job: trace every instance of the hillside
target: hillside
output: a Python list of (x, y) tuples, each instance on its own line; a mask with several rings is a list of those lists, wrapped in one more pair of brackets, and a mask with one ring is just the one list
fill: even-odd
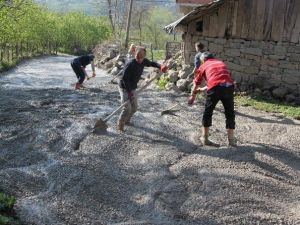
[[(107, 13), (107, 5), (106, 0), (88, 0), (84, 1), (78, 0), (34, 0), (38, 3), (49, 8), (51, 10), (62, 12), (75, 11), (82, 11), (89, 15), (106, 15)], [(167, 7), (175, 11), (176, 11), (176, 9), (175, 0), (143, 0), (145, 1), (139, 0), (135, 0), (133, 4), (139, 5), (143, 5)]]

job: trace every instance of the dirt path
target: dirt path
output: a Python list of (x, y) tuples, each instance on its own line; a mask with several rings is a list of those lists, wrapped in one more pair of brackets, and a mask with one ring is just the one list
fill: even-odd
[[(87, 82), (85, 91), (74, 91), (70, 84), (76, 82), (69, 65), (70, 57), (57, 57), (39, 58), (20, 65), (17, 69), (0, 78), (0, 138), (0, 188), (18, 197), (16, 208), (20, 218), (29, 224), (47, 225), (62, 224), (155, 224), (171, 225), (260, 224), (300, 224), (300, 172), (300, 122), (276, 115), (259, 112), (250, 108), (237, 107), (237, 135), (240, 146), (236, 149), (226, 147), (224, 119), (220, 105), (215, 113), (211, 135), (213, 140), (221, 144), (221, 148), (202, 147), (198, 142), (203, 102), (199, 102), (193, 107), (186, 107), (186, 97), (158, 91), (153, 88), (146, 91), (139, 100), (140, 110), (133, 119), (134, 126), (126, 127), (125, 134), (120, 134), (114, 130), (117, 116), (108, 123), (110, 127), (106, 135), (95, 135), (90, 132), (97, 118), (105, 116), (119, 105), (119, 98), (116, 86), (106, 82), (110, 79), (103, 71), (97, 71), (99, 78)], [(168, 108), (176, 103), (182, 104), (173, 115), (160, 116), (160, 110)]]

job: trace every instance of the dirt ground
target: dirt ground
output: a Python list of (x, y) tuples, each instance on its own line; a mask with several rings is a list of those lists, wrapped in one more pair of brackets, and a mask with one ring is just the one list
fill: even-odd
[[(218, 148), (201, 146), (199, 139), (203, 106), (203, 99), (191, 107), (186, 106), (187, 95), (158, 91), (154, 86), (142, 93), (139, 99), (139, 109), (132, 121), (134, 126), (128, 126), (122, 135), (115, 130), (118, 114), (108, 122), (109, 128), (106, 134), (96, 135), (91, 132), (97, 118), (103, 118), (119, 106), (119, 96), (116, 85), (108, 84), (110, 77), (102, 71), (97, 71), (97, 78), (87, 81), (85, 90), (76, 91), (69, 85), (76, 80), (69, 66), (70, 56), (38, 58), (22, 64), (16, 69), (0, 76), (0, 189), (17, 197), (16, 211), (21, 219), (28, 224), (45, 225), (81, 224), (110, 225), (152, 225), (156, 224), (165, 225), (275, 224), (300, 225), (300, 122), (283, 116), (257, 111), (249, 107), (236, 107), (236, 134), (238, 141), (238, 148), (227, 148), (224, 114), (220, 104), (213, 115), (213, 125), (211, 131), (211, 139), (222, 146)], [(172, 106), (179, 103), (174, 113), (161, 116), (161, 111)]]

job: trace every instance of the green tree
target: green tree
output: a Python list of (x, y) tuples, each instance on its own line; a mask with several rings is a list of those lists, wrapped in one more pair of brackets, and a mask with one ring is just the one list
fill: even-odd
[(61, 49), (67, 52), (72, 52), (75, 47), (83, 51), (87, 51), (93, 48), (97, 44), (110, 38), (112, 32), (107, 17), (88, 16), (80, 12), (60, 13), (50, 11), (46, 8), (38, 5), (31, 0), (16, 0), (12, 1), (6, 0), (0, 0), (0, 43), (5, 43), (14, 44), (22, 42), (32, 43), (36, 46), (40, 46), (44, 47), (48, 42), (57, 42), (61, 47)]

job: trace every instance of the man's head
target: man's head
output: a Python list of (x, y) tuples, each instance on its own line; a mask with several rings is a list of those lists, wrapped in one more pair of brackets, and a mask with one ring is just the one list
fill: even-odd
[(204, 49), (204, 45), (202, 43), (198, 42), (195, 43), (195, 48), (197, 52), (203, 51)]
[(135, 53), (135, 57), (136, 61), (140, 64), (142, 63), (145, 57), (146, 53), (146, 49), (143, 47), (137, 47)]
[(203, 52), (200, 57), (200, 59), (202, 62), (203, 64), (206, 60), (214, 58), (214, 55), (211, 53), (207, 51), (205, 52)]
[(133, 55), (135, 53), (136, 47), (134, 44), (131, 44), (129, 48), (128, 53)]
[(90, 54), (89, 56), (91, 61), (93, 61), (95, 57), (93, 54)]

